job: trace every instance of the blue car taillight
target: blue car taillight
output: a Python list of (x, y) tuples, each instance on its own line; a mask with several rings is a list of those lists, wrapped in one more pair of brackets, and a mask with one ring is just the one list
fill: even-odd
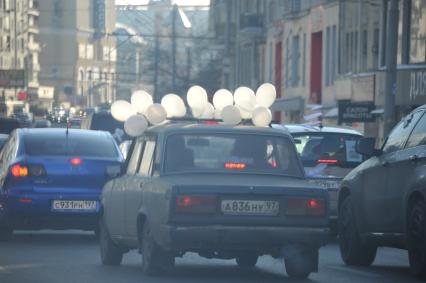
[(25, 165), (21, 164), (17, 163), (19, 164), (15, 164), (10, 167), (10, 172), (13, 177), (20, 178), (31, 176), (32, 177), (42, 177), (47, 175), (46, 171), (43, 165)]

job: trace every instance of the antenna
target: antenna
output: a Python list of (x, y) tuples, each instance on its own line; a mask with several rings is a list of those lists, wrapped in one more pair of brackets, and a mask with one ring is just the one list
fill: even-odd
[(70, 122), (68, 117), (66, 124), (66, 134), (68, 137), (69, 132)]

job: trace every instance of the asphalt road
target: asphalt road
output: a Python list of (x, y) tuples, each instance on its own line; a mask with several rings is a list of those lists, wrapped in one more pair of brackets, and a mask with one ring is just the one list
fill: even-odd
[[(260, 259), (256, 268), (252, 270), (246, 271), (239, 269), (234, 260), (209, 260), (201, 258), (194, 254), (188, 254), (183, 258), (177, 260), (176, 268), (168, 274), (160, 277), (148, 277), (143, 274), (140, 265), (140, 255), (136, 252), (131, 252), (125, 255), (122, 266), (118, 267), (108, 267), (100, 265), (98, 246), (95, 237), (91, 233), (67, 232), (20, 232), (7, 242), (0, 242), (0, 283), (18, 283), (35, 282), (45, 283), (56, 282), (61, 283), (76, 282), (81, 283), (88, 282), (92, 283), (99, 282), (105, 283), (114, 282), (144, 282), (148, 283), (183, 282), (187, 283), (196, 282), (263, 282), (291, 282), (286, 276), (284, 266), (281, 260), (276, 260), (265, 256)], [(376, 261), (372, 267), (366, 268), (355, 268), (345, 266), (341, 261), (337, 245), (332, 243), (320, 250), (320, 272), (312, 274), (306, 282), (360, 282), (364, 283), (373, 282), (418, 282), (411, 276), (408, 264), (407, 253), (401, 250), (384, 248), (380, 249)]]

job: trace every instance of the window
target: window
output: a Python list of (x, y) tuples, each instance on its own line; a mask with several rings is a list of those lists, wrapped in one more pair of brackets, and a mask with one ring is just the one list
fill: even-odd
[(141, 156), (142, 148), (143, 150), (144, 141), (142, 140), (138, 140), (133, 149), (132, 154), (129, 161), (127, 168), (127, 174), (132, 175), (134, 175), (137, 171), (139, 164)]
[(165, 171), (169, 173), (188, 172), (217, 172), (235, 174), (246, 173), (281, 175), (302, 176), (302, 169), (298, 164), (297, 154), (291, 141), (287, 138), (276, 136), (269, 136), (246, 134), (220, 134), (216, 133), (212, 135), (208, 134), (176, 134), (168, 137), (166, 142), (165, 161)]
[(292, 49), (291, 68), (292, 68), (291, 73), (291, 86), (296, 88), (299, 84), (299, 72), (300, 52), (300, 39), (299, 35), (297, 35), (293, 37), (292, 45)]
[(426, 0), (411, 0), (410, 26), (410, 51), (409, 53), (410, 63), (426, 63)]
[(335, 24), (332, 28), (332, 48), (331, 53), (332, 51), (331, 58), (331, 83), (334, 83), (335, 79), (337, 62), (336, 58), (337, 56), (337, 44), (338, 46), (337, 37), (337, 28)]
[(154, 157), (155, 147), (156, 145), (155, 140), (148, 140), (146, 143), (143, 155), (142, 154), (142, 159), (139, 171), (139, 174), (143, 176), (150, 176)]
[(79, 44), (79, 58), (84, 59), (86, 58), (86, 48), (85, 44)]
[(382, 148), (383, 152), (388, 153), (396, 151), (402, 149), (411, 131), (422, 113), (420, 110), (409, 115), (402, 120), (392, 131), (386, 140)]
[(87, 157), (108, 158), (112, 158), (114, 159), (119, 157), (119, 153), (112, 138), (109, 138), (104, 136), (86, 135), (86, 136), (74, 134), (66, 135), (64, 131), (57, 134), (49, 136), (47, 139), (45, 135), (33, 133), (30, 135), (26, 135), (24, 139), (25, 149), (26, 154), (30, 156), (64, 156)]
[(326, 44), (325, 57), (325, 84), (326, 86), (330, 85), (330, 66), (331, 62), (330, 61), (331, 56), (330, 55), (330, 46), (331, 40), (330, 31), (330, 27), (327, 27), (326, 29), (325, 40)]
[(406, 148), (414, 147), (424, 145), (426, 145), (426, 117), (424, 114), (413, 130), (407, 142)]
[(88, 44), (86, 47), (86, 58), (90, 60), (94, 58), (94, 46), (92, 44)]
[(290, 42), (289, 37), (286, 40), (286, 47), (285, 64), (285, 86), (288, 87), (289, 87), (290, 84), (289, 83), (290, 79), (289, 70), (290, 50), (289, 46)]
[(307, 42), (306, 41), (306, 33), (304, 33), (303, 36), (303, 47), (302, 64), (302, 86), (305, 86), (306, 84), (306, 46)]

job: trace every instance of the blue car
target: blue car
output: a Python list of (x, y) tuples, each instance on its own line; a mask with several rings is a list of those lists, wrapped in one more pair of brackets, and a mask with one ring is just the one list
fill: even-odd
[(98, 131), (46, 128), (48, 129), (18, 129), (14, 131), (0, 153), (0, 237), (9, 236), (16, 230), (55, 229), (71, 229), (96, 230), (98, 218), (101, 208), (99, 200), (101, 191), (104, 184), (118, 173), (124, 160), (116, 143), (110, 133)]

